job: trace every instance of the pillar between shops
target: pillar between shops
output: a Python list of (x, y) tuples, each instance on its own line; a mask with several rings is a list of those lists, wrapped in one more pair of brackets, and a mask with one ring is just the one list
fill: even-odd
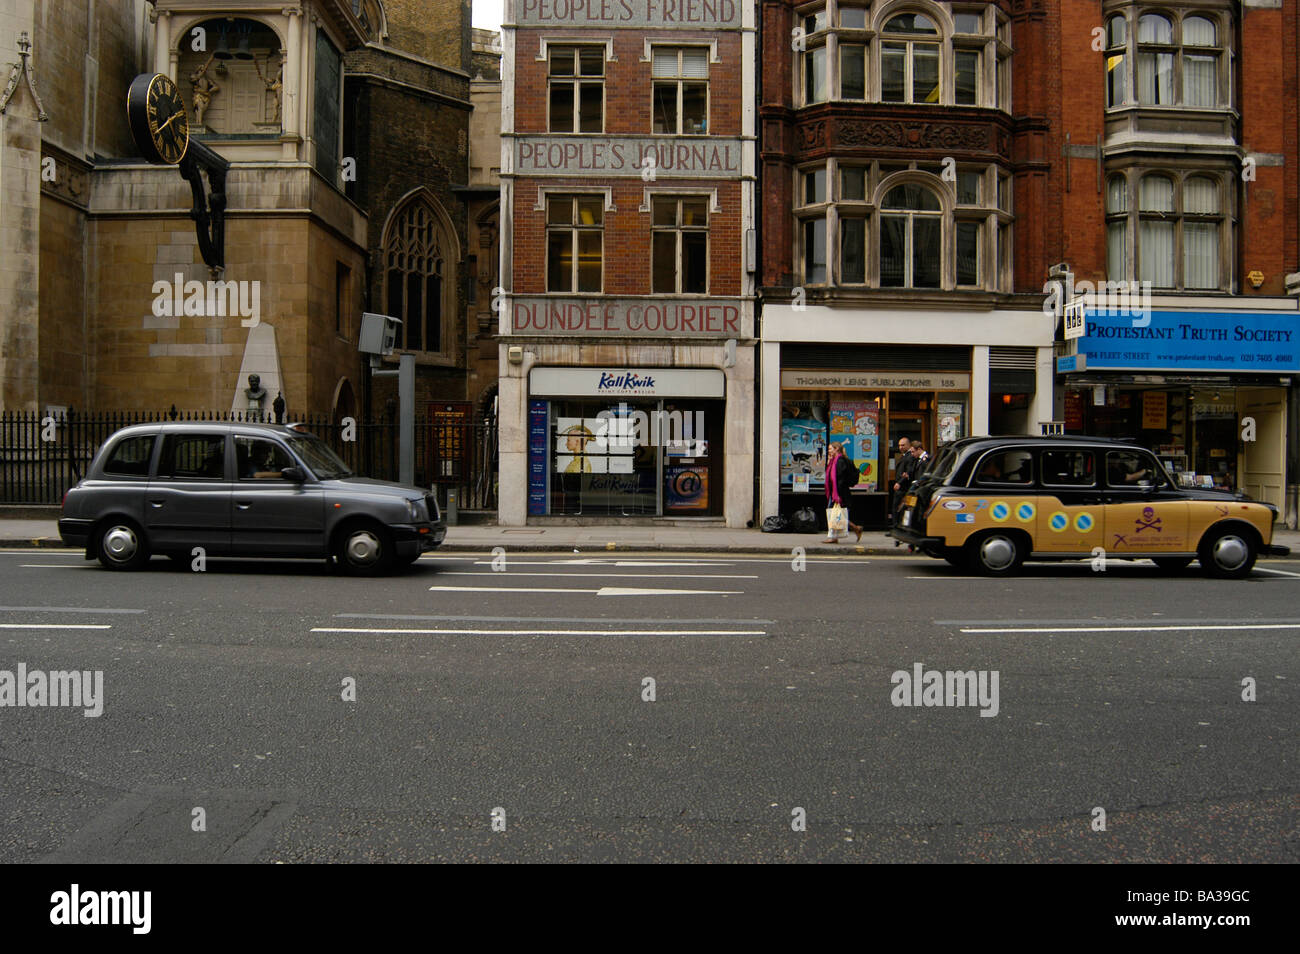
[[(971, 387), (971, 424), (970, 435), (975, 436), (988, 434), (989, 422), (989, 394), (990, 381), (989, 362), (990, 350), (989, 346), (980, 345), (972, 347)], [(1047, 389), (1050, 394), (1050, 381)]]
[[(498, 465), (498, 485), (502, 491), (498, 496), (498, 524), (505, 526), (525, 526), (527, 517), (528, 457), (527, 437), (528, 425), (528, 375), (537, 360), (533, 353), (525, 350), (522, 364), (511, 364), (507, 359), (508, 345), (502, 344), (499, 350), (498, 421), (499, 458)], [(523, 492), (510, 492), (508, 488), (518, 488)]]

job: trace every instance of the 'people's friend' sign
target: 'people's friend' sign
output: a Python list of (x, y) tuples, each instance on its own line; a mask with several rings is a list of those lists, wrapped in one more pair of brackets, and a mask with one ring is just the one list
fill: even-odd
[(582, 26), (714, 29), (737, 28), (741, 26), (743, 10), (740, 0), (514, 0), (515, 22), (517, 26)]

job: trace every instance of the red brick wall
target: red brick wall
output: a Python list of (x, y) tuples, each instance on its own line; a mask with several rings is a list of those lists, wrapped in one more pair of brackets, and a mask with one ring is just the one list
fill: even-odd
[[(610, 295), (643, 295), (651, 293), (651, 213), (638, 211), (643, 204), (645, 184), (639, 179), (615, 179), (531, 178), (517, 181), (515, 191), (513, 292), (523, 295), (546, 293), (545, 211), (536, 209), (539, 184), (581, 191), (612, 186), (615, 212), (606, 211), (604, 227), (604, 293)], [(709, 212), (709, 295), (734, 296), (741, 294), (740, 182), (724, 180), (671, 180), (672, 185), (681, 184), (683, 189), (717, 188), (720, 212)], [(670, 184), (661, 180), (656, 189)]]
[[(643, 135), (652, 133), (651, 64), (643, 61), (645, 37), (649, 36), (657, 43), (687, 45), (716, 40), (720, 63), (709, 63), (709, 128), (712, 135), (736, 137), (741, 133), (741, 41), (739, 32), (728, 32), (711, 34), (688, 31), (651, 31), (615, 30), (613, 45), (616, 62), (607, 61), (605, 65), (605, 135)], [(515, 131), (520, 134), (542, 134), (547, 132), (547, 62), (536, 60), (543, 36), (579, 37), (583, 31), (562, 31), (538, 29), (519, 29), (516, 36), (515, 91)], [(600, 42), (611, 33), (595, 31), (592, 42)]]
[[(1295, 0), (1285, 0), (1283, 9), (1248, 8), (1240, 25), (1240, 82), (1236, 92), (1236, 104), (1242, 113), (1240, 141), (1249, 153), (1287, 154), (1285, 166), (1256, 165), (1254, 182), (1244, 181), (1238, 272), (1242, 294), (1282, 295), (1285, 291), (1285, 273), (1297, 270), (1295, 254), (1296, 209), (1293, 197), (1288, 203), (1287, 194), (1297, 177), (1295, 123), (1284, 124), (1280, 98), (1287, 72), (1295, 68), (1295, 49), (1286, 57), (1284, 22), (1291, 21), (1291, 36), (1295, 36)], [(1259, 270), (1266, 278), (1257, 291), (1245, 277), (1252, 270)], [(1294, 109), (1294, 85), (1291, 105)]]
[[(611, 188), (615, 210), (604, 213), (604, 295), (643, 295), (651, 293), (651, 213), (638, 211), (644, 203), (647, 183), (638, 178), (527, 177), (514, 180), (512, 291), (517, 294), (546, 293), (546, 236), (544, 210), (535, 209), (539, 186), (570, 188), (575, 192)], [(690, 44), (716, 40), (719, 62), (709, 62), (709, 127), (712, 135), (700, 143), (709, 146), (714, 137), (740, 137), (742, 125), (742, 46), (739, 32), (647, 31), (613, 30), (615, 60), (605, 63), (605, 136), (643, 136), (652, 133), (651, 64), (643, 60), (646, 36), (659, 44)], [(709, 295), (739, 296), (742, 285), (741, 185), (738, 179), (704, 178), (684, 179), (661, 177), (653, 184), (656, 191), (680, 187), (684, 192), (716, 188), (721, 211), (709, 210)], [(515, 95), (515, 132), (520, 135), (547, 135), (547, 62), (536, 60), (542, 36), (562, 35), (566, 41), (583, 31), (520, 28), (516, 36)], [(610, 32), (595, 31), (592, 42), (601, 42)]]

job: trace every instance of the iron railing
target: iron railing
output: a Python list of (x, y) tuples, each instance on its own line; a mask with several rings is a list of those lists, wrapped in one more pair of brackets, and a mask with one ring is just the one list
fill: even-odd
[[(0, 505), (59, 505), (65, 492), (83, 478), (96, 452), (114, 432), (132, 424), (165, 421), (246, 421), (246, 415), (238, 412), (178, 411), (174, 408), (167, 412), (139, 411), (82, 412), (71, 410), (57, 416), (25, 411), (0, 411)], [(497, 507), (497, 429), (494, 424), (450, 423), (417, 416), (415, 428), (415, 484), (435, 488), (443, 504), (449, 490), (456, 490), (462, 510), (494, 511)], [(374, 420), (334, 419), (324, 413), (294, 418), (300, 424), (329, 444), (355, 472), (362, 476), (395, 481), (399, 476), (399, 432), (396, 417)]]

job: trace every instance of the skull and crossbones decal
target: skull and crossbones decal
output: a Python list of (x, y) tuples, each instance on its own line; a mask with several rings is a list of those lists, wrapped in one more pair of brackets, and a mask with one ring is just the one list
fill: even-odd
[(1161, 518), (1155, 516), (1154, 508), (1148, 506), (1143, 508), (1142, 515), (1135, 520), (1135, 533), (1140, 534), (1143, 530), (1148, 529), (1154, 530), (1158, 533), (1162, 532)]

